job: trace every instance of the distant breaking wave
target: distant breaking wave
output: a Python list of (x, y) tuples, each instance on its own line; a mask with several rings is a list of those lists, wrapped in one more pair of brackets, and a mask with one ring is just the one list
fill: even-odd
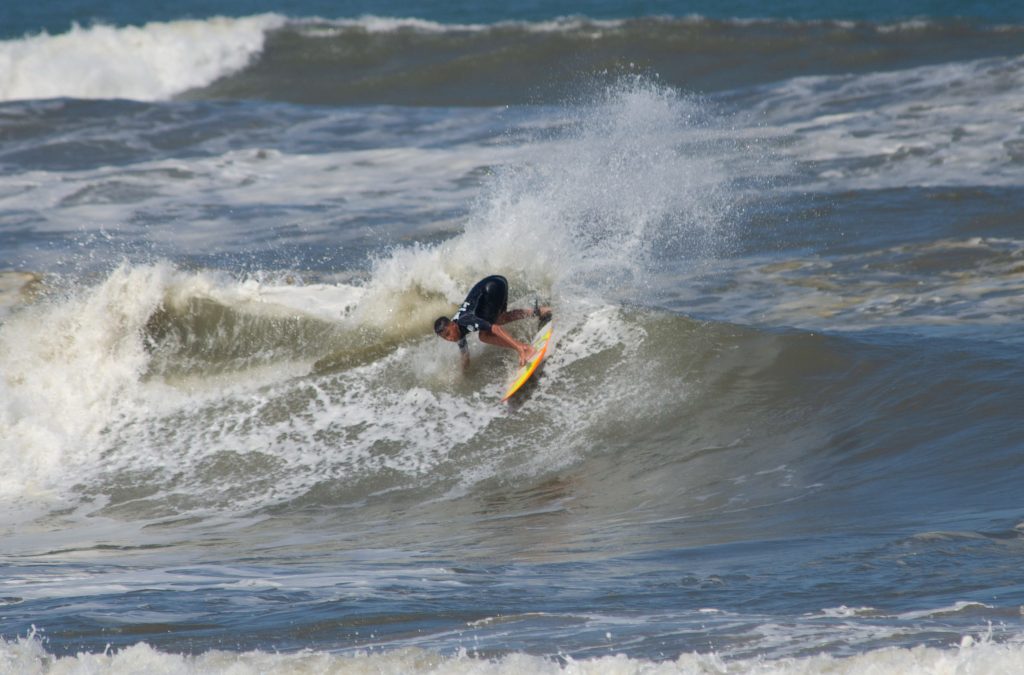
[(142, 26), (76, 25), (58, 36), (45, 33), (0, 42), (0, 101), (64, 98), (160, 101), (191, 92), (202, 98), (280, 100), (312, 104), (489, 105), (534, 102), (572, 90), (581, 78), (610, 72), (637, 71), (656, 75), (666, 84), (688, 90), (719, 91), (802, 76), (891, 70), (949, 61), (1017, 55), (1023, 26), (989, 26), (958, 20), (938, 21), (922, 20), (885, 24), (814, 20), (711, 19), (697, 15), (601, 20), (576, 15), (537, 22), (504, 21), (488, 24), (447, 24), (413, 17), (291, 18), (276, 13), (246, 17), (154, 22)]
[(115, 27), (100, 25), (84, 28), (76, 24), (69, 32), (58, 35), (41, 34), (0, 43), (0, 101), (64, 97), (89, 99), (120, 98), (147, 101), (167, 99), (190, 89), (208, 85), (219, 78), (244, 68), (263, 49), (266, 31), (285, 25), (286, 20), (279, 15), (267, 14), (244, 18), (218, 18), (147, 24), (141, 27)]

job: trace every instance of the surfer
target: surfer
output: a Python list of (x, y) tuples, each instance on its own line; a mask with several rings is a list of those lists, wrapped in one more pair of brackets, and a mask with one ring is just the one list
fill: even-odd
[(513, 349), (518, 353), (520, 365), (524, 365), (535, 354), (535, 349), (529, 344), (518, 341), (502, 328), (503, 324), (532, 316), (547, 320), (551, 314), (551, 308), (536, 306), (532, 309), (507, 310), (508, 282), (502, 275), (492, 275), (481, 280), (474, 285), (457, 312), (451, 319), (441, 316), (434, 322), (434, 330), (437, 335), (449, 341), (458, 343), (463, 366), (468, 365), (469, 357), (467, 335), (472, 332), (478, 332), (481, 341), (493, 345)]

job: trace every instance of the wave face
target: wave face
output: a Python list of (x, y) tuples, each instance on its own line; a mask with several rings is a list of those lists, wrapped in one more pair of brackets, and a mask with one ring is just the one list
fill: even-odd
[(744, 20), (660, 17), (606, 20), (570, 17), (537, 22), (441, 23), (420, 19), (367, 16), (357, 19), (286, 18), (275, 13), (247, 17), (148, 23), (138, 27), (96, 25), (59, 34), (41, 34), (0, 43), (0, 100), (59, 98), (164, 100), (177, 96), (274, 100), (311, 104), (494, 105), (562, 101), (569, 90), (586, 91), (592, 79), (608, 72), (653, 74), (670, 86), (709, 93), (808, 75), (858, 74), (964, 60), (1018, 55), (1022, 29), (1017, 25), (990, 25), (952, 19), (881, 24), (847, 21)]

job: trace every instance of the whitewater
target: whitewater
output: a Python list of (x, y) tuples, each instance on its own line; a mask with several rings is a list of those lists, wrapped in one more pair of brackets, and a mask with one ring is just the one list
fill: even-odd
[[(545, 13), (525, 3), (498, 14), (440, 5), (429, 13), (326, 8), (314, 2), (297, 9), (248, 5), (154, 11), (114, 6), (88, 17), (62, 7), (9, 15), (0, 57), (0, 673), (143, 672), (725, 673), (1016, 672), (1022, 659), (1024, 512), (1019, 508), (1024, 312), (1020, 16), (1005, 14), (848, 14), (838, 7), (795, 7), (792, 16), (713, 11), (697, 3), (639, 16), (612, 4)], [(433, 318), (453, 312), (475, 280), (496, 272), (509, 278), (511, 307), (554, 306), (556, 342), (536, 380), (511, 406), (498, 402), (516, 359), (473, 339), (471, 368), (460, 372), (457, 349), (431, 335)], [(509, 327), (524, 340), (537, 326), (526, 320)]]

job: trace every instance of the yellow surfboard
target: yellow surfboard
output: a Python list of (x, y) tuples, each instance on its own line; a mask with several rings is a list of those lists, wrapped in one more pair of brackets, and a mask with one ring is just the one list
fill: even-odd
[(530, 378), (544, 359), (552, 336), (553, 324), (549, 323), (541, 329), (533, 340), (532, 345), (536, 351), (534, 357), (524, 365), (520, 367), (501, 400), (503, 402), (507, 400), (521, 388)]

